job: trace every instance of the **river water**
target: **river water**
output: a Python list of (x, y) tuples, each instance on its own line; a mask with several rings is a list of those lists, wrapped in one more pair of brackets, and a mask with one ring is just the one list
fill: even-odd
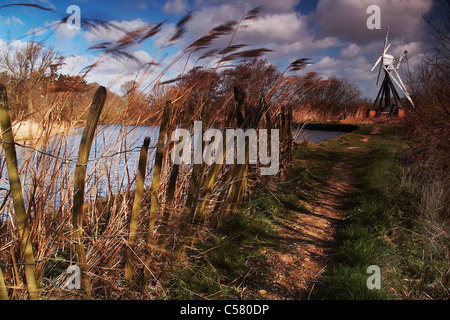
[[(92, 146), (87, 167), (86, 200), (93, 197), (105, 197), (111, 192), (116, 194), (134, 187), (140, 149), (146, 136), (151, 138), (147, 167), (147, 176), (151, 177), (154, 159), (155, 147), (157, 143), (158, 127), (142, 126), (107, 125), (98, 127)], [(73, 185), (73, 175), (75, 168), (78, 150), (83, 128), (73, 130), (68, 136), (59, 136), (51, 138), (47, 144), (36, 148), (47, 154), (40, 153), (28, 148), (16, 146), (16, 151), (25, 201), (28, 203), (32, 196), (41, 202), (44, 196), (45, 207), (58, 207), (62, 200), (66, 202), (70, 199)], [(0, 207), (4, 201), (9, 189), (9, 183), (3, 149), (0, 146)], [(151, 185), (151, 179), (146, 179), (146, 185)], [(1, 211), (4, 215), (6, 208)]]
[[(91, 149), (87, 171), (86, 199), (93, 197), (104, 197), (111, 192), (115, 194), (129, 190), (134, 187), (140, 148), (146, 136), (151, 138), (147, 167), (147, 174), (146, 185), (150, 186), (151, 180), (155, 150), (159, 128), (146, 126), (104, 125), (99, 126)], [(44, 155), (30, 149), (16, 147), (19, 166), (21, 170), (21, 180), (23, 184), (25, 202), (30, 197), (46, 196), (46, 206), (56, 207), (60, 204), (61, 200), (66, 201), (71, 197), (73, 182), (72, 178), (74, 173), (77, 154), (83, 128), (74, 130), (69, 136), (52, 138), (46, 146), (38, 148), (42, 151), (57, 156)], [(335, 138), (347, 132), (335, 131), (311, 130), (294, 131), (295, 142), (300, 142), (306, 139), (314, 143), (319, 143), (325, 140)], [(0, 206), (2, 204), (9, 188), (3, 150), (0, 152)], [(40, 191), (33, 194), (33, 190)]]

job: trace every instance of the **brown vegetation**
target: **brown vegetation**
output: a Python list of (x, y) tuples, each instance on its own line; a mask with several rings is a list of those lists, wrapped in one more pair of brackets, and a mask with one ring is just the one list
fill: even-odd
[[(50, 134), (45, 132), (36, 137), (20, 169), (21, 177), (26, 176), (26, 221), (29, 225), (31, 243), (34, 250), (35, 277), (40, 280), (40, 298), (165, 298), (165, 286), (173, 275), (171, 271), (188, 266), (184, 258), (193, 248), (193, 244), (210, 236), (212, 231), (240, 209), (248, 196), (248, 191), (256, 182), (269, 184), (274, 177), (255, 178), (257, 166), (249, 164), (248, 151), (245, 164), (229, 166), (214, 164), (172, 166), (168, 155), (174, 145), (165, 140), (180, 123), (192, 127), (192, 121), (202, 120), (205, 129), (213, 127), (260, 128), (279, 129), (281, 138), (280, 163), (286, 168), (291, 160), (292, 126), (296, 113), (309, 120), (335, 119), (344, 107), (350, 115), (362, 114), (366, 102), (357, 88), (349, 82), (335, 78), (323, 79), (316, 74), (297, 75), (308, 63), (308, 59), (294, 60), (283, 73), (261, 56), (269, 50), (231, 44), (236, 32), (246, 20), (254, 19), (259, 11), (255, 8), (241, 18), (216, 27), (189, 45), (157, 76), (150, 87), (142, 88), (142, 78), (122, 85), (122, 97), (108, 92), (104, 108), (92, 119), (89, 115), (97, 104), (89, 104), (98, 85), (86, 83), (85, 75), (95, 68), (95, 64), (86, 68), (84, 75), (76, 76), (61, 75), (57, 72), (63, 59), (51, 49), (32, 43), (22, 51), (4, 54), (0, 59), (0, 65), (4, 71), (0, 75), (11, 97), (9, 107), (15, 120), (29, 119), (50, 126), (60, 122), (69, 122), (74, 126), (87, 123), (89, 134), (80, 149), (83, 154), (76, 159), (71, 158), (64, 136), (50, 142)], [(121, 161), (128, 162), (127, 154), (136, 150), (122, 150), (116, 154), (102, 154), (103, 162), (88, 158), (96, 123), (155, 124), (161, 128), (157, 144), (147, 151), (156, 153), (151, 186), (141, 191), (143, 175), (141, 162), (140, 177), (130, 171), (122, 182), (126, 191), (119, 194), (109, 185), (102, 185), (95, 175), (97, 171), (115, 172), (119, 170)], [(22, 259), (20, 224), (16, 225), (17, 211), (12, 206), (13, 195), (8, 191), (1, 206), (9, 218), (2, 221), (0, 247), (0, 291), (12, 299), (23, 299), (36, 294), (35, 288), (25, 288), (23, 273), (30, 277), (30, 264)], [(135, 30), (114, 43), (103, 43), (92, 46), (89, 50), (126, 59), (133, 59), (133, 48), (160, 32), (161, 24)], [(199, 59), (214, 58), (219, 62), (213, 67), (188, 69), (173, 80), (161, 80), (175, 63), (196, 53), (203, 54)], [(73, 291), (65, 289), (66, 267), (77, 262), (83, 273), (83, 291)], [(178, 22), (176, 33), (169, 37), (168, 45), (183, 35), (186, 22), (191, 18), (188, 14)], [(224, 48), (206, 51), (214, 40), (225, 36), (232, 38)], [(89, 198), (84, 197), (85, 178), (90, 183)], [(140, 69), (148, 77), (153, 71), (148, 64)], [(86, 166), (90, 162), (95, 172), (87, 176)], [(133, 191), (136, 178), (139, 182), (139, 190)], [(83, 21), (96, 27), (99, 21)], [(128, 130), (124, 124), (121, 140)], [(76, 166), (74, 176), (69, 163)], [(1, 158), (0, 169), (6, 166)], [(18, 149), (27, 147), (15, 144)]]
[[(413, 139), (414, 143), (409, 153), (405, 159), (409, 161), (410, 169), (415, 177), (421, 181), (426, 193), (428, 188), (433, 189), (435, 206), (433, 215), (439, 216), (447, 221), (450, 217), (450, 195), (448, 191), (450, 187), (450, 128), (449, 124), (450, 118), (450, 64), (449, 60), (450, 52), (449, 23), (440, 23), (436, 21), (426, 20), (435, 30), (435, 35), (433, 39), (434, 47), (434, 53), (425, 57), (416, 73), (412, 75), (408, 82), (412, 92), (412, 97), (416, 107), (411, 109), (405, 121), (405, 133)], [(446, 17), (450, 18), (450, 1), (441, 5), (446, 12)]]
[[(9, 299), (74, 297), (113, 298), (144, 298), (165, 296), (161, 283), (169, 278), (168, 268), (185, 264), (184, 256), (195, 240), (203, 238), (224, 219), (240, 209), (258, 167), (249, 165), (248, 151), (245, 164), (231, 166), (219, 165), (171, 166), (168, 155), (173, 145), (164, 140), (184, 118), (191, 128), (193, 120), (202, 120), (206, 128), (223, 125), (255, 129), (268, 123), (282, 132), (281, 163), (290, 158), (290, 132), (292, 108), (297, 105), (299, 97), (292, 97), (291, 90), (298, 76), (281, 74), (265, 60), (256, 60), (268, 50), (262, 49), (239, 50), (243, 47), (230, 45), (216, 53), (222, 57), (216, 69), (194, 69), (171, 81), (161, 82), (165, 69), (149, 92), (145, 94), (139, 89), (139, 81), (126, 83), (123, 87), (123, 97), (108, 100), (104, 87), (94, 95), (94, 85), (86, 83), (83, 76), (74, 77), (56, 74), (62, 60), (52, 49), (45, 50), (41, 44), (30, 43), (26, 49), (3, 55), (4, 65), (12, 67), (1, 73), (12, 100), (5, 106), (17, 120), (30, 119), (50, 127), (60, 122), (70, 122), (75, 125), (86, 122), (77, 160), (71, 157), (64, 135), (53, 139), (46, 130), (27, 146), (10, 141), (10, 148), (31, 150), (23, 160), (18, 178), (25, 182), (25, 199), (16, 197), (17, 187), (6, 194), (2, 206), (1, 240), (2, 296), (6, 288)], [(128, 171), (125, 192), (117, 194), (110, 184), (104, 185), (96, 176), (97, 171), (116, 172), (131, 150), (122, 150), (116, 154), (103, 154), (97, 159), (88, 159), (98, 120), (115, 123), (150, 123), (161, 126), (156, 152), (152, 187), (136, 198), (132, 196), (136, 175)], [(91, 50), (99, 50), (106, 54), (130, 58), (130, 48), (155, 34), (160, 29), (136, 30), (117, 42), (93, 46)], [(187, 47), (180, 57), (205, 49), (218, 37), (235, 33), (242, 21), (254, 18), (258, 11), (253, 9), (238, 22), (232, 22), (217, 27)], [(67, 267), (75, 263), (81, 268), (83, 291), (69, 291), (65, 285)], [(133, 203), (142, 199), (141, 215), (135, 210), (131, 234), (137, 243), (128, 243)], [(22, 229), (25, 224), (29, 231), (27, 257), (35, 260), (23, 260)], [(133, 268), (127, 268), (127, 283), (122, 283), (126, 252)], [(219, 72), (219, 65), (242, 60), (242, 64)], [(177, 33), (169, 41), (180, 36), (188, 16), (179, 21)], [(292, 70), (301, 70), (306, 64), (305, 59), (292, 63)], [(24, 206), (22, 215), (12, 207), (12, 200)], [(38, 294), (32, 278), (41, 280)], [(24, 284), (23, 271), (26, 272), (28, 291)], [(87, 172), (87, 165), (93, 165), (93, 173)], [(247, 82), (247, 76), (251, 76), (252, 86)], [(8, 143), (3, 133), (2, 143)], [(124, 129), (120, 140), (127, 134)], [(28, 71), (16, 73), (15, 69)], [(1, 167), (6, 167), (2, 158)]]

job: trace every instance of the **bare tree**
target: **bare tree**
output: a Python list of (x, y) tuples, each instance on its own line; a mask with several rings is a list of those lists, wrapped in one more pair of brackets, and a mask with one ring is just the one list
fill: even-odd
[(55, 52), (52, 47), (46, 48), (41, 43), (29, 42), (24, 47), (11, 49), (10, 46), (0, 53), (0, 71), (3, 71), (8, 78), (7, 85), (11, 93), (12, 101), (13, 117), (22, 117), (26, 115), (32, 114), (37, 111), (35, 100), (39, 98), (44, 91), (45, 93), (47, 85), (56, 78), (58, 69), (62, 66), (63, 60), (59, 53)]
[(435, 31), (432, 41), (434, 51), (430, 54), (426, 55), (417, 70), (408, 80), (412, 98), (416, 107), (411, 111), (406, 120), (408, 124), (404, 127), (409, 136), (413, 137), (415, 142), (412, 153), (415, 160), (419, 165), (424, 175), (430, 176), (432, 180), (448, 177), (450, 152), (450, 128), (448, 124), (450, 119), (450, 64), (449, 60), (450, 54), (450, 0), (441, 3), (442, 22), (431, 16), (423, 18)]
[(260, 97), (268, 92), (274, 85), (281, 75), (278, 71), (276, 66), (275, 66), (264, 59), (256, 59), (256, 58), (240, 64), (229, 70), (227, 70), (222, 73), (222, 77), (225, 89), (229, 90), (236, 85), (242, 86), (246, 91), (249, 104), (254, 105), (258, 104)]
[(300, 76), (297, 86), (298, 94), (303, 96), (301, 98), (303, 106), (307, 106), (312, 109), (321, 113), (334, 114), (334, 115), (339, 114), (341, 110), (345, 109), (349, 112), (356, 111), (359, 107), (367, 102), (362, 96), (360, 89), (354, 84), (346, 80), (335, 77), (331, 77), (326, 79), (321, 78), (317, 73), (309, 73), (301, 77)]

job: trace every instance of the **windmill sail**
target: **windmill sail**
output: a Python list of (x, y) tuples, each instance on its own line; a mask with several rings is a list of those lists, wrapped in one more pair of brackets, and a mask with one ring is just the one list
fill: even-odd
[(383, 60), (383, 64), (384, 64), (393, 56), (385, 54), (390, 47), (391, 45), (390, 43), (386, 48), (383, 54), (384, 55), (381, 55), (371, 70), (371, 72), (377, 67), (379, 63)]
[(388, 25), (386, 32), (386, 34), (383, 49), (381, 56), (381, 59), (383, 63), (381, 63), (378, 74), (377, 79), (377, 84), (378, 86), (379, 82), (381, 71), (382, 70), (385, 63), (384, 58), (385, 55), (387, 50), (386, 46), (387, 46), (389, 31), (389, 27)]

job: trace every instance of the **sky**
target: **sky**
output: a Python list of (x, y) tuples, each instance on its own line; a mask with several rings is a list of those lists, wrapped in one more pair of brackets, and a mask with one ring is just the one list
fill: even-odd
[[(212, 67), (215, 61), (205, 59), (198, 61), (202, 51), (177, 59), (180, 53), (195, 40), (206, 34), (214, 27), (232, 20), (238, 21), (251, 9), (261, 6), (261, 10), (257, 18), (244, 21), (234, 37), (228, 35), (213, 42), (208, 49), (222, 48), (228, 44), (247, 44), (247, 49), (263, 47), (272, 50), (263, 56), (283, 71), (289, 63), (299, 58), (309, 58), (312, 63), (303, 72), (316, 72), (325, 77), (336, 76), (357, 84), (364, 95), (373, 99), (378, 91), (376, 84), (377, 71), (369, 72), (382, 51), (387, 25), (390, 29), (389, 42), (392, 43), (388, 53), (398, 57), (404, 50), (408, 50), (408, 64), (401, 66), (401, 75), (405, 77), (417, 68), (424, 55), (432, 51), (431, 40), (432, 30), (424, 21), (423, 16), (439, 16), (441, 0), (225, 0), (130, 0), (0, 0), (0, 51), (6, 47), (19, 48), (30, 41), (36, 41), (52, 47), (66, 57), (61, 73), (76, 75), (96, 61), (97, 67), (88, 73), (87, 80), (103, 85), (118, 94), (123, 83), (129, 80), (139, 79), (149, 91), (153, 80), (159, 75), (167, 80), (195, 66)], [(104, 56), (97, 50), (89, 50), (93, 45), (120, 40), (127, 32), (151, 27), (163, 21), (160, 32), (128, 51), (135, 59), (127, 60), (122, 57)], [(70, 28), (59, 20), (70, 15), (67, 11), (71, 5), (79, 6), (81, 19), (99, 19), (110, 23), (110, 29), (103, 26), (91, 27), (82, 24), (80, 29)], [(176, 30), (176, 23), (191, 11), (192, 17), (184, 26), (185, 32), (183, 37), (174, 42), (168, 42)], [(380, 9), (379, 19), (380, 23), (375, 29), (368, 29), (367, 21), (374, 16), (366, 11), (370, 5), (377, 5)], [(40, 10), (35, 7), (9, 5), (19, 3), (34, 4), (50, 10)], [(145, 72), (140, 69), (142, 65), (152, 66)], [(160, 73), (169, 65), (167, 73)]]

